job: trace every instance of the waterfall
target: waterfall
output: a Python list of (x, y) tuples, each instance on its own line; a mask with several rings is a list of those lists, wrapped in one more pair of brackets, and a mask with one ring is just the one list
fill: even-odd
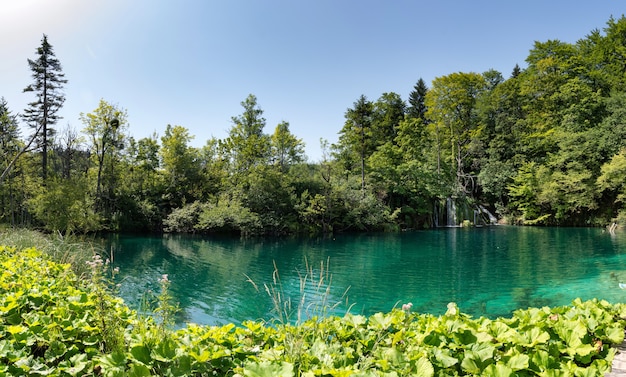
[(447, 221), (446, 226), (457, 226), (456, 205), (454, 201), (451, 197), (446, 198), (446, 203)]
[(479, 206), (479, 211), (487, 215), (489, 219), (489, 224), (493, 225), (498, 223), (498, 219), (487, 209), (484, 206), (480, 205)]

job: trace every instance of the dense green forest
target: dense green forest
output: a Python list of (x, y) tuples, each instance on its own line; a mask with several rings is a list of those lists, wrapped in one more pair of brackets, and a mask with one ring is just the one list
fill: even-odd
[[(189, 145), (194, 136), (181, 125), (167, 125), (162, 135), (136, 139), (129, 135), (126, 109), (102, 100), (97, 108), (79, 115), (83, 129), (59, 128), (57, 113), (64, 101), (62, 88), (67, 81), (45, 35), (30, 64), (33, 82), (24, 90), (34, 92), (36, 100), (20, 113), (15, 113), (4, 99), (0, 100), (0, 221), (11, 225), (38, 227), (51, 231), (72, 232), (112, 231), (225, 232), (248, 235), (387, 230), (443, 226), (452, 214), (456, 222), (476, 223), (486, 209), (508, 223), (532, 225), (597, 226), (626, 221), (626, 18), (610, 18), (603, 29), (594, 30), (573, 44), (555, 40), (533, 43), (523, 69), (516, 65), (507, 79), (499, 72), (457, 72), (434, 79), (429, 86), (420, 78), (406, 101), (394, 92), (384, 93), (375, 101), (361, 96), (345, 111), (345, 122), (334, 145), (320, 139), (324, 156), (317, 162), (307, 161), (302, 140), (291, 132), (289, 122), (282, 122), (269, 131), (257, 98), (251, 94), (241, 102), (242, 113), (234, 116), (226, 139), (210, 139), (200, 148)], [(20, 134), (21, 121), (33, 131), (28, 135)]]

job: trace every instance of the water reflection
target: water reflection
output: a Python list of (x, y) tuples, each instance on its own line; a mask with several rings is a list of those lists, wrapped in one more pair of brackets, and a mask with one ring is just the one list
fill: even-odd
[[(455, 301), (463, 311), (476, 316), (508, 316), (514, 309), (534, 306), (567, 304), (577, 297), (588, 299), (595, 297), (616, 301), (622, 300), (625, 292), (616, 287), (619, 281), (626, 282), (625, 264), (626, 259), (624, 234), (611, 235), (599, 229), (574, 229), (494, 227), (477, 229), (450, 228), (398, 234), (354, 235), (331, 238), (242, 240), (229, 238), (176, 236), (150, 237), (115, 236), (109, 240), (115, 263), (121, 270), (122, 286), (120, 294), (131, 306), (137, 307), (150, 291), (159, 291), (158, 278), (167, 273), (171, 282), (171, 291), (182, 309), (180, 321), (207, 324), (239, 323), (247, 319), (271, 318), (273, 305), (263, 286), (272, 287), (274, 266), (278, 269), (284, 293), (297, 303), (301, 296), (301, 279), (308, 274), (307, 263), (316, 275), (330, 267), (332, 282), (327, 278), (323, 283), (330, 283), (329, 304), (341, 302), (334, 314), (343, 314), (349, 307), (352, 313), (371, 314), (378, 311), (389, 311), (395, 306), (411, 301), (415, 311), (442, 314), (448, 302)], [(308, 304), (316, 300), (313, 287), (305, 287)], [(342, 294), (348, 289), (348, 303), (343, 302)]]

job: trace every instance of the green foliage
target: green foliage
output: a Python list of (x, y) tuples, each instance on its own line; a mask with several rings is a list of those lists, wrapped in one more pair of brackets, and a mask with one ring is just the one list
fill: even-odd
[(94, 210), (103, 217), (108, 228), (116, 228), (113, 217), (117, 209), (116, 200), (119, 193), (118, 187), (120, 172), (117, 167), (121, 158), (121, 152), (125, 145), (125, 137), (124, 132), (127, 127), (126, 116), (126, 111), (101, 99), (97, 108), (91, 112), (80, 116), (81, 120), (85, 127), (83, 132), (88, 135), (89, 147), (95, 168), (90, 169), (90, 177), (95, 181)]
[[(451, 175), (455, 176), (453, 194), (470, 194), (475, 189), (472, 169), (472, 161), (476, 154), (476, 150), (480, 148), (478, 144), (483, 130), (480, 124), (477, 109), (477, 103), (480, 97), (487, 89), (487, 83), (484, 76), (476, 73), (454, 73), (447, 76), (436, 78), (426, 96), (427, 115), (432, 122), (430, 128), (437, 141), (437, 149), (438, 159), (448, 163), (451, 169)], [(440, 160), (438, 166), (442, 165)]]
[(229, 131), (229, 136), (223, 143), (224, 147), (228, 154), (235, 173), (244, 173), (249, 169), (260, 164), (265, 164), (268, 160), (271, 148), (271, 144), (270, 137), (262, 132), (267, 121), (262, 117), (263, 111), (258, 105), (256, 96), (250, 94), (241, 104), (245, 111), (240, 115), (232, 118), (233, 125)]
[(187, 129), (181, 126), (174, 126), (168, 125), (166, 129), (165, 134), (161, 139), (162, 144), (160, 154), (164, 170), (163, 173), (165, 184), (164, 199), (168, 207), (167, 209), (176, 208), (195, 200), (199, 200), (203, 198), (203, 179), (200, 168), (197, 149), (187, 145), (192, 139)]
[(230, 198), (224, 196), (219, 199), (216, 205), (207, 205), (200, 214), (198, 221), (194, 229), (204, 232), (238, 232), (244, 235), (253, 235), (261, 233), (262, 225), (259, 215), (253, 212), (242, 204), (239, 200)]
[(304, 142), (293, 135), (290, 131), (288, 122), (283, 121), (277, 125), (274, 132), (271, 136), (271, 155), (274, 164), (279, 166), (282, 171), (284, 171), (291, 165), (305, 161)]
[(194, 233), (202, 212), (210, 206), (197, 201), (171, 211), (173, 212), (164, 220), (164, 230), (167, 232)]
[(254, 235), (262, 233), (262, 225), (259, 217), (256, 213), (252, 212), (238, 200), (230, 198), (227, 196), (222, 196), (214, 203), (204, 203), (197, 201), (174, 210), (164, 221), (165, 231), (170, 232), (193, 233), (239, 233), (243, 235)]
[(67, 82), (60, 63), (55, 54), (52, 46), (48, 41), (47, 35), (43, 34), (41, 46), (37, 48), (37, 58), (33, 60), (28, 59), (29, 68), (32, 72), (33, 83), (24, 88), (24, 92), (35, 92), (37, 99), (33, 102), (29, 103), (22, 116), (28, 125), (34, 130), (32, 138), (37, 141), (36, 145), (41, 148), (42, 164), (42, 176), (44, 183), (47, 177), (48, 163), (48, 149), (51, 144), (54, 133), (52, 126), (56, 124), (60, 117), (57, 113), (63, 105), (65, 98), (63, 91), (63, 87)]
[[(0, 313), (0, 326), (1, 330), (0, 353), (3, 374), (16, 376), (40, 374), (61, 375), (78, 375), (89, 374), (94, 371), (94, 358), (113, 345), (103, 323), (120, 325), (117, 329), (123, 333), (132, 314), (129, 309), (122, 305), (121, 300), (107, 294), (100, 296), (99, 292), (81, 289), (81, 283), (71, 271), (69, 264), (57, 264), (50, 261), (36, 249), (24, 249), (20, 251), (5, 247), (0, 247), (0, 262), (3, 267), (3, 273), (0, 277)], [(112, 309), (103, 317), (99, 306), (104, 303)]]
[[(0, 220), (10, 224), (43, 226), (47, 230), (87, 232), (103, 228), (114, 231), (164, 231), (204, 232), (223, 231), (250, 234), (285, 234), (409, 228), (437, 226), (438, 203), (448, 198), (485, 208), (519, 225), (601, 225), (625, 217), (622, 182), (626, 180), (618, 155), (626, 146), (626, 84), (624, 70), (626, 17), (610, 18), (603, 30), (594, 30), (573, 44), (555, 39), (533, 43), (526, 59), (527, 68), (514, 67), (509, 78), (496, 71), (451, 73), (434, 79), (429, 88), (421, 78), (414, 86), (406, 102), (395, 92), (385, 92), (372, 102), (362, 95), (346, 111), (338, 142), (329, 148), (325, 142), (320, 162), (307, 163), (302, 140), (291, 133), (289, 121), (279, 122), (271, 134), (266, 134), (264, 112), (252, 93), (241, 102), (242, 113), (234, 117), (226, 139), (210, 138), (201, 149), (190, 145), (193, 136), (182, 126), (167, 126), (163, 135), (136, 140), (126, 137), (126, 111), (102, 101), (94, 112), (81, 116), (89, 150), (81, 150), (81, 138), (69, 131), (53, 144), (51, 128), (63, 99), (58, 91), (65, 82), (45, 36), (38, 52), (40, 60), (30, 62), (35, 83), (28, 88), (41, 93), (43, 61), (49, 60), (56, 79), (48, 109), (48, 122), (42, 122), (44, 103), (34, 102), (23, 118), (36, 130), (32, 138), (20, 139), (16, 119), (0, 100)], [(51, 179), (42, 179), (38, 161), (50, 158), (50, 166), (43, 169)], [(72, 207), (90, 207), (93, 214)], [(62, 211), (58, 219), (47, 210)], [(203, 209), (191, 204), (201, 202)]]
[(577, 299), (570, 306), (519, 309), (509, 318), (472, 318), (464, 314), (451, 302), (445, 315), (437, 317), (427, 314), (411, 313), (409, 304), (388, 313), (378, 313), (369, 317), (347, 314), (343, 317), (316, 317), (301, 320), (298, 324), (279, 323), (271, 326), (249, 321), (240, 326), (200, 326), (191, 324), (176, 330), (166, 325), (175, 309), (168, 300), (167, 277), (161, 279), (162, 290), (159, 305), (160, 321), (138, 317), (107, 291), (112, 271), (100, 257), (94, 257), (90, 263), (91, 273), (89, 280), (81, 282), (66, 265), (53, 263), (35, 249), (18, 250), (1, 246), (0, 251), (0, 292), (0, 374), (14, 376), (43, 375), (164, 376), (317, 376), (348, 376), (541, 375), (573, 375), (600, 376), (608, 373), (616, 350), (612, 345), (623, 343), (626, 306), (597, 300), (583, 302)]
[(96, 231), (100, 229), (100, 219), (99, 215), (95, 213), (91, 198), (88, 194), (88, 187), (85, 177), (80, 177), (68, 180), (61, 180), (59, 179), (49, 180), (45, 188), (41, 188), (28, 202), (28, 205), (35, 218), (40, 221), (44, 228), (49, 231), (59, 231), (63, 233), (84, 232)]

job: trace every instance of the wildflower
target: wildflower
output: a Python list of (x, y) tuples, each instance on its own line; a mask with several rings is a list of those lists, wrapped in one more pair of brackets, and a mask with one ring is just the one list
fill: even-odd
[(160, 284), (161, 283), (168, 283), (170, 282), (168, 278), (168, 274), (163, 274), (161, 279), (158, 280)]
[(120, 272), (120, 268), (119, 267), (115, 267), (113, 270), (114, 273), (118, 273)]
[(94, 254), (91, 261), (86, 261), (86, 264), (92, 268), (96, 268), (102, 266), (103, 264), (102, 258), (98, 254)]
[(411, 302), (407, 303), (402, 305), (402, 310), (404, 311), (408, 311), (406, 312), (410, 311), (413, 305)]

